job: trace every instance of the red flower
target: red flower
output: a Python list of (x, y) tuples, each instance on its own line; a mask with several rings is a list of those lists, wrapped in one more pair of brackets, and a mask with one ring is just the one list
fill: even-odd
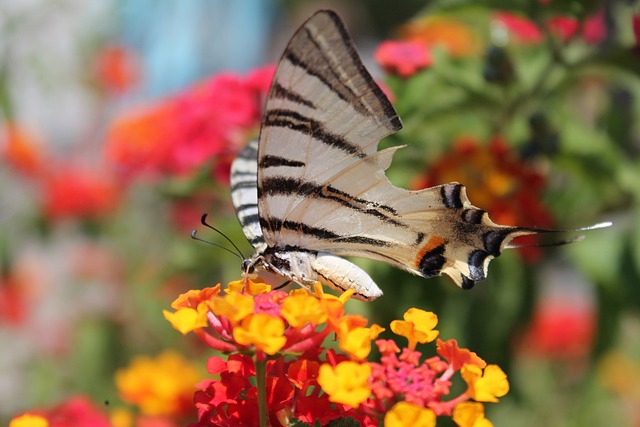
[(126, 91), (132, 87), (137, 81), (139, 77), (138, 65), (132, 53), (123, 46), (115, 45), (111, 45), (105, 47), (98, 52), (94, 67), (96, 77), (99, 83), (107, 90), (116, 93), (121, 93)]
[(47, 173), (43, 180), (43, 207), (45, 215), (49, 218), (54, 220), (66, 218), (73, 218), (92, 219), (106, 215), (114, 211), (120, 200), (120, 189), (118, 183), (108, 173), (86, 167), (81, 167), (74, 165), (67, 165)]
[(640, 46), (640, 14), (636, 14), (632, 16), (632, 27), (635, 38), (635, 42), (636, 46)]
[(23, 293), (16, 281), (11, 278), (8, 278), (0, 276), (0, 324), (5, 322), (12, 325), (17, 325), (24, 319), (27, 306)]
[(495, 19), (507, 28), (512, 35), (520, 42), (526, 44), (535, 44), (542, 41), (542, 33), (535, 23), (523, 17), (506, 12), (497, 12), (495, 15)]
[(596, 329), (597, 316), (594, 308), (590, 303), (577, 299), (573, 296), (564, 298), (552, 297), (543, 298), (536, 307), (533, 318), (521, 341), (521, 345), (526, 354), (552, 358), (571, 359), (586, 357), (589, 353), (592, 347)]
[(422, 69), (432, 64), (432, 58), (427, 47), (424, 43), (417, 41), (384, 41), (377, 49), (374, 54), (374, 57), (387, 73), (396, 74), (402, 77), (406, 78), (411, 76)]

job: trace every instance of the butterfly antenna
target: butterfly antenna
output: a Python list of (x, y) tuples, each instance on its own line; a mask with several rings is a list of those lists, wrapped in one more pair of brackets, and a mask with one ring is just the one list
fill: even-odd
[(197, 236), (196, 237), (197, 232), (196, 230), (192, 230), (191, 237), (193, 239), (222, 249), (234, 255), (239, 257), (243, 261), (244, 257), (228, 248), (215, 243), (208, 240), (203, 239)]
[(245, 258), (242, 252), (232, 240), (228, 236), (218, 229), (210, 225), (206, 220), (208, 213), (205, 212), (201, 217), (201, 224), (211, 229), (219, 234), (223, 237), (235, 248), (236, 252), (215, 243), (196, 237), (196, 230), (193, 230), (191, 235), (192, 239), (204, 242), (223, 249), (237, 256), (242, 260), (246, 259)]

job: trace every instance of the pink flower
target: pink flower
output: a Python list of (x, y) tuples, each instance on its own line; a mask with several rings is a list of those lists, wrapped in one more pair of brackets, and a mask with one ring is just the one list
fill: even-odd
[(387, 73), (396, 74), (402, 77), (406, 78), (411, 76), (422, 69), (431, 65), (433, 61), (427, 46), (420, 42), (416, 41), (384, 41), (377, 49), (374, 54), (374, 57)]
[(520, 42), (526, 44), (535, 44), (542, 41), (542, 33), (535, 23), (523, 17), (503, 11), (495, 13), (495, 19), (507, 28), (512, 35)]
[(135, 114), (128, 114), (116, 119), (107, 134), (107, 156), (128, 176), (152, 173), (156, 175), (180, 175), (190, 173), (213, 162), (214, 176), (225, 180), (228, 175), (229, 156), (237, 153), (252, 135), (256, 134), (261, 119), (261, 110), (273, 73), (273, 66), (255, 70), (245, 78), (231, 73), (218, 74), (178, 95), (158, 102)]
[(607, 34), (606, 30), (606, 26), (604, 13), (602, 10), (587, 18), (584, 23), (582, 36), (585, 42), (591, 44), (599, 44), (605, 39)]
[(562, 16), (557, 16), (552, 18), (547, 21), (547, 25), (551, 32), (557, 35), (561, 39), (566, 42), (573, 38), (576, 34), (581, 24), (574, 18)]

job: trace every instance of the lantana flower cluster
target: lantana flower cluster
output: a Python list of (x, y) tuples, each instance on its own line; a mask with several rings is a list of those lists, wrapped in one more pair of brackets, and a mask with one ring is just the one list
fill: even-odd
[[(199, 382), (194, 398), (199, 420), (191, 426), (288, 425), (295, 419), (314, 425), (325, 425), (337, 419), (349, 418), (363, 426), (434, 426), (438, 416), (451, 417), (460, 426), (492, 425), (484, 416), (484, 402), (496, 402), (510, 390), (506, 376), (497, 365), (489, 365), (473, 352), (459, 347), (455, 340), (441, 341), (438, 337), (436, 314), (414, 308), (408, 309), (403, 319), (391, 322), (390, 331), (408, 340), (407, 347), (400, 349), (394, 341), (377, 338), (385, 329), (375, 324), (369, 326), (366, 318), (345, 312), (344, 305), (353, 292), (346, 292), (339, 297), (324, 293), (319, 284), (312, 291), (298, 287), (290, 291), (272, 290), (269, 285), (247, 279), (230, 283), (224, 292), (219, 285), (199, 290), (193, 290), (181, 295), (172, 304), (173, 311), (165, 311), (164, 315), (176, 329), (185, 334), (193, 332), (210, 347), (227, 355), (208, 358), (207, 371), (215, 377)], [(436, 355), (423, 359), (416, 346), (436, 340)], [(454, 378), (458, 373), (467, 388), (460, 394), (452, 396)], [(373, 344), (381, 354), (380, 362), (367, 362)]]

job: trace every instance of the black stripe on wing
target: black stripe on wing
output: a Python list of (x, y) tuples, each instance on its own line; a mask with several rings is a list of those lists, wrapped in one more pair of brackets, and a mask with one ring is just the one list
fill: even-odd
[(261, 226), (266, 228), (270, 226), (280, 230), (285, 229), (295, 231), (302, 234), (322, 240), (329, 240), (349, 244), (359, 244), (380, 247), (389, 246), (391, 243), (378, 239), (362, 236), (344, 236), (336, 233), (324, 228), (314, 227), (303, 223), (271, 217), (266, 219), (261, 217), (259, 221)]
[(310, 136), (328, 146), (334, 147), (348, 154), (353, 155), (359, 158), (363, 158), (367, 156), (358, 146), (351, 143), (341, 136), (328, 131), (321, 122), (294, 111), (283, 109), (270, 109), (265, 112), (262, 127), (283, 127), (297, 131), (305, 135)]
[[(259, 197), (281, 194), (286, 195), (292, 195), (318, 198), (332, 201), (360, 213), (373, 216), (381, 220), (386, 223), (405, 228), (408, 226), (390, 216), (397, 214), (393, 207), (364, 199), (354, 197), (347, 193), (328, 185), (323, 186), (310, 182), (306, 182), (296, 178), (289, 178), (277, 176), (264, 179), (258, 189)], [(275, 230), (278, 228), (272, 227), (271, 230)]]

